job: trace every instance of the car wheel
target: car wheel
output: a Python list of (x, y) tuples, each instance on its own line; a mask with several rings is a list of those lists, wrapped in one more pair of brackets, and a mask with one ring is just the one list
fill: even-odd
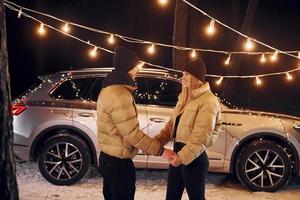
[(290, 177), (292, 171), (291, 166), (291, 162), (287, 153), (280, 145), (270, 141), (258, 140), (260, 141), (255, 141), (245, 146), (240, 152), (237, 159), (236, 166), (236, 173), (241, 184), (247, 188), (254, 191), (259, 191), (274, 192), (278, 190), (285, 185), (288, 181)]
[(78, 137), (70, 135), (59, 135), (49, 138), (44, 144), (40, 152), (38, 159), (38, 163), (39, 169), (44, 178), (50, 182), (56, 185), (70, 185), (75, 183), (84, 177), (88, 170), (91, 161), (88, 148), (86, 144), (83, 140)]

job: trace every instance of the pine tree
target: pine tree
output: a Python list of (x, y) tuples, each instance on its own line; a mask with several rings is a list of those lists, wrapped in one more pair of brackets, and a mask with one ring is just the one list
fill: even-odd
[(10, 81), (8, 67), (8, 58), (6, 41), (6, 37), (5, 16), (4, 4), (3, 0), (0, 0), (0, 38), (1, 42), (0, 59), (0, 200), (19, 200), (18, 190), (15, 172), (15, 161), (13, 151), (13, 138), (12, 119), (12, 115), (10, 109), (11, 98), (10, 91)]

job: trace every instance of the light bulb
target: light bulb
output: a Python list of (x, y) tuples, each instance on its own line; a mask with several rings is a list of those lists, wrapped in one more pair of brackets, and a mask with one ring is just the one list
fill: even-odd
[(111, 34), (107, 41), (108, 41), (108, 43), (112, 45), (113, 44), (115, 43), (114, 35), (112, 34)]
[(260, 60), (261, 63), (265, 63), (266, 61), (265, 55), (266, 54), (262, 53)]
[(278, 51), (276, 50), (272, 55), (270, 58), (272, 62), (273, 62), (277, 61), (278, 55)]
[(288, 81), (292, 81), (293, 79), (292, 75), (291, 74), (287, 72), (286, 74), (286, 78)]
[(20, 18), (22, 14), (22, 7), (18, 12), (17, 18)]
[(192, 50), (191, 54), (190, 55), (191, 58), (196, 58), (197, 56), (197, 54), (195, 50)]
[(38, 32), (40, 35), (45, 35), (46, 31), (43, 23), (41, 23), (39, 27)]
[(222, 83), (223, 79), (223, 77), (221, 77), (216, 81), (216, 85), (220, 85)]
[(262, 82), (260, 78), (258, 77), (256, 77), (256, 85), (258, 86), (262, 85)]
[(228, 57), (224, 63), (225, 65), (229, 65), (230, 64), (231, 54), (229, 54)]
[(91, 49), (89, 53), (90, 57), (95, 58), (97, 55), (97, 48), (95, 45), (92, 50)]
[(68, 23), (64, 23), (66, 24), (62, 27), (62, 29), (65, 33), (69, 33), (70, 32), (70, 28)]
[(168, 4), (168, 0), (158, 0), (159, 5), (164, 6), (166, 6)]
[(147, 50), (150, 55), (151, 53), (151, 55), (155, 53), (155, 45), (153, 44), (150, 46), (149, 46)]
[(213, 35), (215, 33), (215, 29), (214, 24), (215, 26), (215, 20), (213, 19), (211, 19), (210, 23), (206, 30), (206, 33), (209, 35)]
[(253, 41), (249, 38), (248, 37), (244, 45), (245, 50), (250, 51), (254, 49), (254, 45)]

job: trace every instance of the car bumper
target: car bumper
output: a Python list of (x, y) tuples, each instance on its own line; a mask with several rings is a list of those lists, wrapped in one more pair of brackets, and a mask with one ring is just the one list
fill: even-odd
[(16, 144), (14, 144), (14, 152), (16, 156), (16, 159), (19, 160), (29, 160), (29, 157), (30, 147), (22, 145)]

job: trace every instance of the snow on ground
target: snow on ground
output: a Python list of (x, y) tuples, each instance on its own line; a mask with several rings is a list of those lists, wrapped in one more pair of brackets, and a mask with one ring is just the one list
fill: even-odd
[[(78, 199), (93, 200), (98, 200), (103, 199), (102, 192), (102, 178), (96, 169), (92, 168), (86, 177), (79, 182), (71, 186), (55, 186), (45, 180), (39, 172), (36, 163), (28, 162), (23, 163), (17, 163), (17, 178), (19, 187), (20, 197), (21, 200), (74, 200)], [(222, 174), (210, 173), (207, 178), (206, 193), (206, 200), (231, 200), (235, 199), (250, 200), (294, 200), (299, 199), (300, 193), (300, 185), (299, 181), (293, 180), (280, 191), (275, 193), (257, 192), (250, 192), (245, 189), (231, 176)], [(167, 170), (137, 170), (137, 181), (136, 185), (137, 189), (135, 197), (136, 200), (157, 200), (164, 199), (166, 188)], [(187, 200), (188, 198), (186, 193), (184, 193), (182, 200)]]

